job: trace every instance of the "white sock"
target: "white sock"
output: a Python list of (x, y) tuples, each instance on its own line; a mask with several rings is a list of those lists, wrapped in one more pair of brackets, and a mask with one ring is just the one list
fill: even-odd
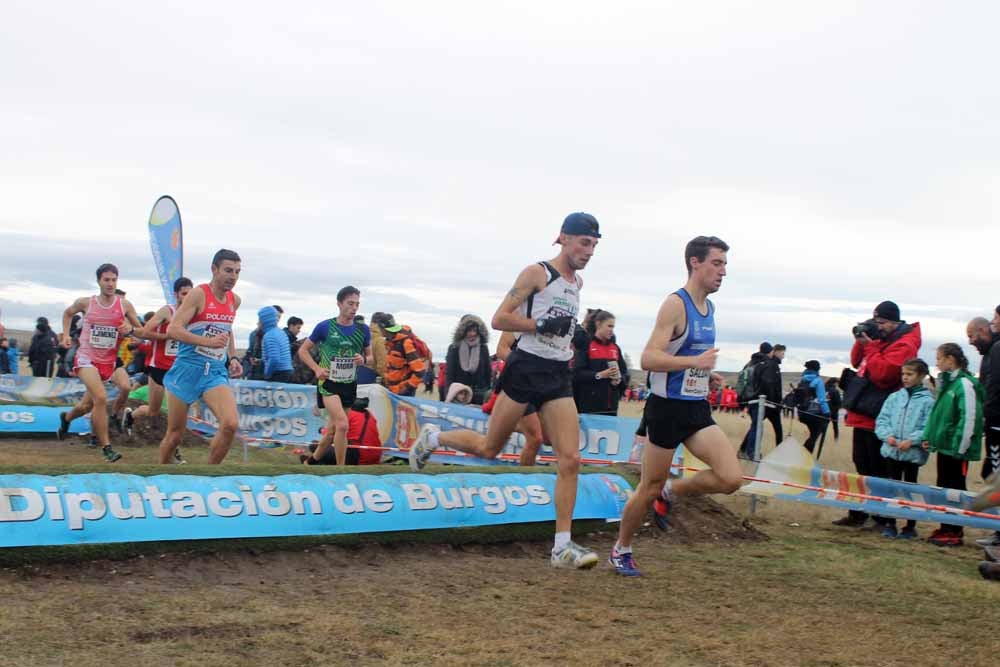
[(661, 497), (668, 501), (672, 500), (672, 479), (668, 478), (661, 492)]
[(431, 431), (427, 437), (427, 441), (430, 446), (436, 450), (439, 446), (439, 441), (440, 431)]
[(571, 531), (566, 531), (564, 532), (556, 532), (555, 534), (553, 551), (557, 552), (564, 548), (571, 540)]
[(617, 541), (614, 547), (614, 551), (619, 555), (628, 553), (632, 553), (632, 549), (631, 545), (627, 546), (622, 546)]

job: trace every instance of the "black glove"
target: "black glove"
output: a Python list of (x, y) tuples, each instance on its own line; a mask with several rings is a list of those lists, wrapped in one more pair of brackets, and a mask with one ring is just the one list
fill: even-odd
[(574, 323), (574, 318), (571, 316), (560, 316), (552, 318), (539, 318), (536, 322), (536, 333), (543, 334), (552, 334), (558, 337), (564, 336), (568, 334)]

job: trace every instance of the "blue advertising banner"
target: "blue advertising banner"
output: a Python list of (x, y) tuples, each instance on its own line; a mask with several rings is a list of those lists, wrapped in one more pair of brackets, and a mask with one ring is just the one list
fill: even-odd
[(173, 289), (173, 282), (183, 275), (183, 247), (182, 226), (178, 206), (171, 196), (162, 196), (155, 203), (150, 214), (148, 223), (151, 251), (165, 298), (168, 304), (176, 305)]
[[(441, 430), (464, 429), (485, 433), (489, 417), (477, 406), (469, 406), (423, 399), (397, 396), (376, 385), (359, 386), (359, 394), (370, 398), (369, 408), (377, 418), (383, 443), (407, 451), (415, 442), (421, 426), (428, 423), (438, 426)], [(639, 419), (593, 415), (580, 415), (579, 447), (581, 456), (591, 462), (599, 461), (609, 463), (638, 462), (639, 448), (635, 446), (635, 434)], [(486, 461), (473, 457), (462, 457), (446, 454), (434, 454), (432, 461), (459, 465), (512, 464), (511, 460)], [(515, 432), (508, 441), (502, 453), (516, 459), (523, 447), (524, 437)], [(553, 456), (552, 448), (544, 446), (540, 452), (544, 455)], [(390, 456), (405, 457), (405, 452), (388, 452)]]
[[(49, 433), (54, 435), (60, 427), (60, 413), (65, 411), (65, 408), (13, 405), (0, 405), (0, 433)], [(69, 432), (76, 434), (90, 432), (89, 418), (85, 417), (73, 420), (70, 425)]]
[[(9, 547), (98, 543), (343, 534), (466, 527), (555, 520), (554, 474), (349, 475), (321, 476), (308, 475), (203, 477), (178, 475), (139, 476), (104, 473), (60, 476), (0, 475), (0, 547)], [(574, 518), (617, 520), (632, 489), (619, 475), (581, 474)]]
[(57, 406), (73, 405), (81, 399), (86, 389), (77, 378), (38, 378), (22, 375), (0, 375), (0, 404), (8, 403), (22, 405)]

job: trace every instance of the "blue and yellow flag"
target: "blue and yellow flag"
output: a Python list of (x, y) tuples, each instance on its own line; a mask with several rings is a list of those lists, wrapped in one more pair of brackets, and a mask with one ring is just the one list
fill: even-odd
[(171, 196), (162, 196), (156, 202), (151, 212), (148, 224), (151, 248), (163, 292), (167, 303), (176, 306), (173, 288), (174, 281), (183, 275), (183, 243), (181, 219), (178, 206)]

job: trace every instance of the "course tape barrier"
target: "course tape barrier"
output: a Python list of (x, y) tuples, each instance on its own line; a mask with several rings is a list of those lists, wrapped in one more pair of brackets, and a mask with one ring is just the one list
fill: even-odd
[[(816, 465), (812, 456), (794, 437), (789, 437), (762, 459), (749, 477), (754, 480), (739, 489), (743, 493), (836, 508), (861, 511), (874, 515), (934, 523), (945, 523), (1000, 531), (1000, 510), (995, 508), (984, 512), (968, 511), (975, 493), (824, 469)], [(682, 469), (683, 474), (691, 474), (707, 466), (682, 446), (675, 455), (674, 465)]]

